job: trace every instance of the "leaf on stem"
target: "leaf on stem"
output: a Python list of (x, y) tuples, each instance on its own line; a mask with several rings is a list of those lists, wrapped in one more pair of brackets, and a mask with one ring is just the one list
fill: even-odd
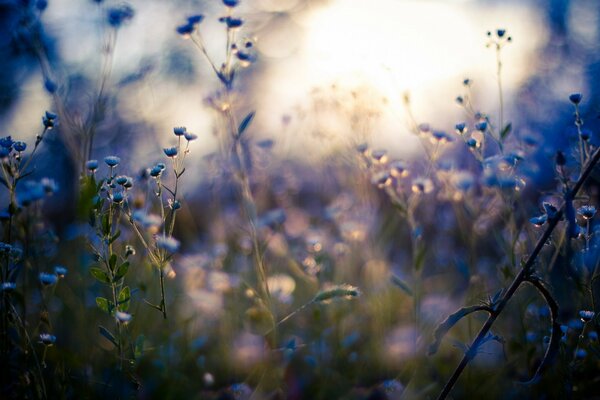
[(241, 136), (246, 130), (252, 121), (255, 115), (255, 111), (252, 111), (243, 119), (239, 126), (238, 131), (238, 137), (242, 137)]
[(450, 329), (463, 318), (468, 315), (475, 312), (480, 311), (485, 311), (490, 312), (490, 310), (487, 306), (478, 306), (463, 307), (454, 313), (448, 316), (435, 330), (434, 335), (435, 340), (429, 347), (428, 351), (428, 355), (432, 355), (436, 353), (440, 346), (443, 338)]

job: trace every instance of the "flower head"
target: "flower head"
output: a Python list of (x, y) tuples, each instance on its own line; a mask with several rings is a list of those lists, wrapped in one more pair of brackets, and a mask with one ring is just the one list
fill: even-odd
[(580, 93), (574, 93), (570, 95), (569, 94), (569, 99), (574, 105), (578, 105), (581, 102), (582, 98), (582, 94)]
[(180, 244), (180, 242), (174, 238), (170, 236), (166, 236), (162, 235), (156, 238), (156, 244), (157, 248), (164, 250), (165, 250), (171, 253), (175, 253), (179, 248)]
[(54, 267), (54, 273), (60, 278), (64, 278), (66, 275), (68, 271), (66, 267), (59, 265), (58, 265)]
[(43, 286), (50, 286), (54, 284), (58, 281), (58, 276), (55, 274), (45, 273), (43, 272), (39, 274), (39, 279)]
[(115, 28), (119, 28), (122, 24), (132, 19), (134, 15), (134, 10), (128, 5), (124, 4), (116, 7), (112, 7), (108, 9), (107, 16), (108, 24)]
[(132, 315), (126, 312), (118, 311), (116, 311), (115, 314), (115, 318), (117, 321), (118, 322), (122, 324), (126, 324), (130, 322), (132, 318)]
[(178, 151), (177, 147), (171, 147), (169, 148), (164, 148), (163, 150), (166, 156), (172, 158), (176, 157), (178, 153)]
[(118, 165), (120, 162), (120, 158), (116, 156), (108, 156), (104, 158), (104, 162), (110, 167), (114, 167)]
[(98, 160), (88, 160), (86, 163), (86, 168), (91, 172), (96, 171), (99, 165)]
[(40, 333), (39, 338), (40, 338), (40, 342), (46, 346), (52, 346), (56, 341), (56, 336), (53, 335), (48, 333)]
[(584, 219), (589, 220), (593, 218), (596, 212), (596, 208), (590, 205), (586, 205), (581, 207), (578, 210), (578, 212)]

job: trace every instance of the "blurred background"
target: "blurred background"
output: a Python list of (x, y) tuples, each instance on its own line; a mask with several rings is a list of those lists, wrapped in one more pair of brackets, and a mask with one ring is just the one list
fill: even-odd
[[(270, 268), (269, 286), (277, 299), (275, 310), (279, 318), (297, 309), (329, 283), (347, 283), (359, 286), (365, 293), (358, 306), (345, 304), (305, 311), (281, 330), (281, 357), (286, 365), (282, 380), (299, 394), (320, 393), (313, 398), (337, 398), (343, 384), (370, 389), (392, 378), (389, 384), (411, 384), (416, 398), (448, 375), (457, 358), (454, 346), (414, 376), (412, 369), (418, 350), (441, 320), (462, 305), (485, 298), (512, 273), (505, 245), (513, 235), (501, 210), (520, 207), (511, 223), (520, 226), (539, 211), (540, 191), (554, 188), (554, 157), (557, 149), (567, 149), (576, 133), (569, 93), (584, 93), (580, 110), (586, 128), (596, 133), (600, 127), (600, 1), (591, 0), (242, 0), (234, 12), (246, 20), (237, 37), (255, 42), (256, 60), (238, 73), (233, 90), (237, 118), (257, 112), (247, 135), (252, 155), (251, 179), (258, 209), (259, 228)], [(41, 126), (39, 117), (47, 110), (59, 112), (59, 125), (46, 139), (34, 176), (55, 178), (61, 188), (44, 207), (61, 243), (52, 257), (72, 270), (50, 308), (62, 323), (56, 323), (59, 351), (48, 355), (51, 361), (72, 366), (73, 389), (101, 393), (94, 379), (107, 375), (96, 360), (111, 360), (110, 346), (88, 330), (107, 317), (95, 309), (95, 297), (103, 290), (88, 277), (89, 254), (85, 255), (85, 224), (74, 208), (81, 164), (69, 141), (91, 120), (97, 135), (89, 159), (117, 155), (123, 160), (119, 167), (140, 182), (147, 167), (165, 159), (161, 149), (174, 144), (173, 127), (183, 126), (200, 137), (191, 144), (183, 188), (184, 202), (174, 235), (183, 242), (169, 282), (170, 308), (176, 310), (167, 327), (141, 299), (156, 297), (152, 269), (139, 253), (139, 271), (129, 284), (136, 287), (133, 332), (146, 332), (148, 357), (135, 367), (147, 398), (166, 392), (176, 399), (191, 389), (222, 388), (242, 381), (254, 386), (263, 380), (255, 366), (270, 367), (258, 316), (249, 312), (254, 302), (245, 285), (253, 279), (252, 251), (233, 183), (214, 156), (220, 152), (222, 129), (217, 117), (221, 84), (199, 50), (175, 31), (192, 14), (206, 15), (199, 28), (208, 53), (218, 67), (225, 57), (226, 38), (219, 18), (225, 14), (222, 0), (129, 0), (133, 14), (117, 26), (107, 23), (107, 9), (124, 3), (107, 0), (0, 0), (0, 122), (4, 134), (32, 143)], [(356, 147), (364, 143), (391, 160), (400, 158), (416, 165), (414, 179), (426, 168), (425, 147), (413, 128), (422, 122), (453, 135), (456, 124), (468, 118), (455, 99), (464, 94), (467, 78), (471, 101), (496, 124), (499, 112), (497, 59), (486, 32), (504, 28), (513, 40), (501, 50), (505, 122), (512, 121), (514, 141), (526, 145), (531, 161), (523, 172), (529, 191), (521, 198), (498, 194), (492, 202), (473, 205), (473, 214), (466, 217), (454, 208), (457, 198), (445, 192), (443, 173), (477, 168), (461, 140), (454, 140), (448, 153), (457, 157), (441, 170), (435, 192), (413, 208), (416, 221), (406, 221), (356, 162)], [(462, 393), (487, 394), (484, 379), (500, 369), (503, 378), (496, 395), (499, 399), (512, 390), (511, 381), (526, 379), (543, 350), (542, 338), (547, 334), (547, 311), (531, 292), (524, 291), (514, 315), (500, 325), (515, 335), (507, 345), (517, 361), (504, 367), (504, 345), (490, 342)], [(412, 296), (390, 285), (390, 274), (405, 282), (422, 284), (421, 321), (412, 323)], [(525, 255), (537, 232), (525, 227), (512, 244), (516, 256)], [(413, 275), (416, 241), (428, 242), (422, 276)], [(565, 303), (565, 320), (574, 316), (577, 305), (569, 303), (570, 286), (559, 293)], [(456, 334), (462, 339), (473, 336), (477, 325), (470, 323)]]

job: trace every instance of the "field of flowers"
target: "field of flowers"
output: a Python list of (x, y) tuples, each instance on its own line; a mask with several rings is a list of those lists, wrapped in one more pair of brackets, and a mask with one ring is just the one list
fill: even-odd
[[(266, 69), (255, 33), (257, 15), (247, 15), (240, 0), (192, 1), (196, 13), (181, 12), (169, 30), (178, 47), (163, 50), (166, 73), (185, 88), (199, 75), (209, 90), (194, 100), (181, 89), (176, 101), (197, 107), (207, 131), (177, 124), (159, 133), (144, 103), (155, 66), (151, 63), (125, 69), (118, 61), (123, 33), (145, 7), (102, 0), (88, 1), (86, 18), (95, 18), (98, 50), (81, 68), (60, 58), (60, 48), (45, 25), (48, 0), (1, 2), (8, 29), (1, 42), (5, 79), (2, 102), (5, 115), (20, 109), (17, 120), (39, 121), (36, 133), (3, 132), (0, 141), (0, 236), (0, 339), (1, 399), (159, 398), (164, 399), (424, 399), (436, 398), (537, 399), (600, 399), (600, 240), (597, 210), (600, 181), (597, 95), (586, 96), (586, 88), (573, 87), (554, 102), (533, 97), (534, 85), (520, 92), (530, 110), (539, 100), (539, 112), (565, 116), (566, 124), (532, 133), (525, 108), (516, 110), (503, 84), (505, 54), (517, 39), (504, 27), (481, 32), (481, 43), (495, 59), (490, 69), (493, 91), (482, 93), (478, 81), (464, 77), (453, 101), (457, 107), (448, 126), (422, 120), (408, 92), (401, 96), (407, 134), (397, 140), (418, 143), (414, 155), (399, 155), (372, 139), (378, 103), (360, 99), (364, 93), (331, 87), (338, 101), (315, 95), (313, 107), (281, 116), (280, 129), (267, 133), (257, 119), (270, 111), (247, 99), (262, 88), (253, 71)], [(312, 112), (330, 119), (332, 106), (349, 127), (345, 139), (318, 152), (307, 145), (288, 158), (283, 149), (290, 136), (316, 136), (317, 122), (300, 124), (290, 133), (291, 120), (307, 120)], [(27, 73), (35, 75), (48, 108), (16, 108), (12, 96), (27, 96), (27, 86), (19, 83)], [(145, 94), (133, 102), (128, 90)]]

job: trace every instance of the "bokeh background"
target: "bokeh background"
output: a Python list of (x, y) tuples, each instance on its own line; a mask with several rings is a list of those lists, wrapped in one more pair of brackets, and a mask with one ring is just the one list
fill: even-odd
[[(473, 250), (449, 204), (425, 201), (414, 214), (430, 244), (423, 281), (420, 332), (411, 321), (412, 302), (403, 291), (390, 285), (390, 274), (411, 283), (411, 238), (415, 235), (381, 192), (355, 167), (356, 146), (362, 143), (423, 167), (424, 151), (419, 138), (411, 132), (415, 120), (449, 132), (466, 117), (454, 99), (463, 92), (463, 81), (468, 77), (477, 107), (493, 116), (499, 111), (495, 52), (486, 47), (487, 31), (504, 28), (514, 40), (502, 50), (505, 120), (513, 122), (513, 136), (528, 145), (527, 183), (519, 222), (540, 211), (537, 202), (543, 191), (555, 188), (553, 163), (556, 150), (567, 148), (575, 129), (569, 93), (583, 92), (581, 112), (586, 128), (595, 133), (600, 127), (600, 2), (593, 0), (244, 0), (235, 11), (246, 19), (241, 35), (255, 41), (256, 61), (236, 76), (235, 105), (239, 117), (257, 111), (249, 132), (253, 156), (252, 177), (271, 275), (269, 284), (278, 299), (276, 312), (281, 317), (301, 306), (327, 283), (351, 283), (365, 292), (359, 305), (343, 304), (305, 311), (281, 331), (281, 356), (289, 398), (370, 398), (373, 393), (395, 398), (394, 390), (376, 391), (383, 385), (411, 385), (407, 393), (416, 398), (433, 395), (456, 362), (456, 349), (448, 344), (441, 357), (415, 372), (410, 367), (423, 362), (416, 350), (419, 338), (428, 337), (443, 318), (466, 303), (484, 298), (503, 283), (497, 271), (509, 257), (488, 232), (500, 225), (498, 236), (506, 234), (493, 208), (482, 207), (473, 233), (484, 237)], [(182, 190), (185, 200), (174, 235), (183, 242), (168, 285), (173, 317), (166, 323), (141, 301), (156, 294), (152, 269), (142, 262), (130, 285), (138, 288), (131, 331), (146, 334), (145, 356), (135, 370), (144, 397), (178, 398), (193, 392), (199, 398), (241, 398), (260, 383), (269, 389), (270, 357), (266, 357), (259, 316), (248, 314), (252, 302), (243, 283), (252, 273), (250, 248), (233, 183), (214, 161), (220, 150), (220, 128), (213, 108), (221, 85), (199, 51), (174, 30), (190, 15), (200, 13), (207, 17), (200, 27), (209, 55), (219, 61), (224, 57), (223, 8), (221, 0), (131, 0), (134, 17), (117, 30), (102, 116), (98, 118), (92, 158), (120, 155), (123, 170), (134, 176), (163, 158), (162, 148), (173, 144), (173, 126), (183, 126), (200, 137), (191, 146)], [(45, 9), (29, 0), (0, 0), (0, 124), (5, 134), (31, 142), (39, 131), (39, 117), (46, 110), (57, 110), (51, 91), (63, 98), (74, 119), (87, 119), (103, 75), (107, 32), (106, 7), (122, 4), (110, 1), (49, 0)], [(67, 395), (104, 396), (112, 378), (110, 346), (98, 336), (94, 325), (106, 318), (95, 307), (95, 298), (103, 289), (88, 276), (84, 224), (75, 209), (81, 161), (69, 149), (67, 124), (62, 122), (45, 141), (34, 176), (55, 178), (61, 188), (43, 208), (60, 244), (52, 258), (71, 270), (50, 306), (58, 341), (48, 357), (64, 381)], [(540, 357), (547, 321), (533, 292), (525, 292), (500, 328), (510, 332), (507, 346), (510, 362), (506, 365), (505, 347), (491, 343), (458, 393), (504, 398), (521, 394), (509, 383), (526, 377)], [(577, 307), (568, 284), (557, 293), (566, 305), (564, 320), (573, 320)], [(479, 320), (474, 318), (455, 335), (462, 340), (472, 336)], [(593, 393), (597, 363), (580, 375), (590, 377), (589, 393)], [(532, 244), (536, 232), (525, 229), (523, 245)], [(449, 154), (469, 154), (456, 148)], [(411, 98), (411, 115), (404, 103)], [(533, 345), (524, 338), (540, 339)]]

